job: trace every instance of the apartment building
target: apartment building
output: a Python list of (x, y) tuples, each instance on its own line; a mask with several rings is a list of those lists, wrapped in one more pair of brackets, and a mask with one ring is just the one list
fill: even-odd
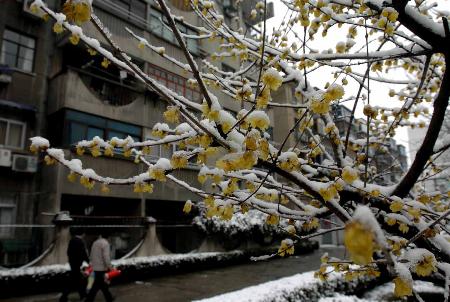
[[(190, 251), (197, 235), (189, 226), (190, 218), (182, 214), (182, 206), (187, 199), (197, 199), (191, 193), (169, 182), (157, 184), (152, 194), (135, 194), (132, 187), (124, 186), (111, 187), (111, 192), (105, 196), (98, 187), (90, 190), (67, 180), (67, 169), (59, 165), (45, 166), (42, 159), (28, 152), (28, 138), (37, 135), (48, 137), (54, 147), (63, 148), (68, 159), (77, 157), (73, 143), (98, 136), (107, 139), (115, 136), (121, 138), (129, 136), (137, 140), (151, 138), (151, 130), (154, 123), (163, 121), (162, 115), (166, 105), (160, 98), (130, 76), (111, 65), (107, 68), (101, 67), (102, 57), (90, 55), (83, 44), (71, 45), (68, 33), (55, 34), (52, 30), (53, 23), (34, 15), (29, 8), (31, 0), (2, 0), (0, 14), (0, 192), (0, 261), (0, 265), (13, 266), (28, 262), (41, 253), (55, 239), (51, 224), (55, 213), (68, 210), (76, 226), (116, 225), (112, 239), (116, 258), (120, 257), (132, 248), (142, 235), (145, 217), (152, 216), (159, 221), (158, 236), (168, 250), (175, 252)], [(95, 13), (109, 29), (115, 40), (145, 72), (165, 85), (192, 100), (201, 101), (200, 92), (187, 86), (187, 79), (191, 76), (182, 69), (148, 50), (140, 49), (136, 40), (131, 37), (126, 28), (147, 39), (151, 44), (165, 48), (166, 53), (185, 63), (184, 55), (167, 26), (163, 24), (161, 11), (153, 0), (95, 0), (93, 4)], [(113, 158), (83, 156), (83, 166), (92, 168), (101, 175), (116, 177), (128, 177), (143, 172), (146, 167), (116, 153)], [(256, 22), (243, 17), (256, 3), (249, 0), (243, 7), (238, 7), (229, 0), (217, 1), (217, 6), (224, 14), (225, 20), (232, 28), (245, 27), (252, 33)], [(202, 66), (201, 60), (217, 50), (218, 44), (207, 41), (187, 40), (187, 44), (198, 65)], [(185, 7), (183, 0), (170, 0), (169, 4), (172, 11), (194, 26), (202, 26), (202, 21), (191, 10)], [(174, 174), (182, 180), (198, 185), (196, 178), (198, 166), (194, 164)], [(107, 46), (102, 36), (91, 23), (83, 24), (83, 32)], [(176, 147), (153, 148), (150, 160), (157, 160), (160, 156), (169, 157)], [(230, 111), (236, 112), (242, 108), (239, 103), (219, 93), (223, 104)], [(228, 59), (218, 63), (228, 70), (237, 70), (240, 65), (239, 60)], [(60, 10), (64, 0), (45, 0), (50, 9)], [(179, 23), (179, 29), (185, 34), (196, 34), (196, 28)], [(180, 227), (164, 227), (168, 224)]]
[[(369, 151), (370, 165), (376, 167), (376, 172), (373, 178), (373, 182), (382, 185), (391, 185), (397, 183), (407, 170), (407, 157), (406, 150), (404, 146), (396, 143), (394, 139), (388, 137), (383, 144), (385, 150), (374, 153), (370, 148)], [(341, 137), (346, 137), (348, 131), (350, 130), (349, 140), (365, 139), (367, 136), (366, 121), (363, 119), (355, 118), (350, 124), (351, 110), (342, 105), (336, 105), (332, 107), (332, 113), (334, 121), (339, 131)], [(343, 231), (336, 232), (328, 233), (324, 235), (319, 239), (321, 244), (343, 245)], [(328, 220), (321, 223), (323, 229), (332, 228), (333, 226)], [(349, 156), (356, 156), (356, 154), (349, 147)], [(339, 222), (337, 218), (333, 216), (330, 221)], [(332, 153), (331, 146), (327, 145), (325, 146)]]
[[(373, 181), (381, 185), (390, 185), (398, 182), (406, 171), (408, 166), (406, 150), (403, 145), (399, 144), (392, 138), (387, 138), (383, 143), (382, 148), (378, 151), (369, 150), (370, 164), (376, 168), (376, 172)], [(332, 111), (336, 125), (339, 130), (341, 137), (345, 137), (349, 128), (350, 128), (350, 140), (366, 138), (366, 120), (355, 118), (350, 127), (351, 110), (341, 104), (333, 107)]]

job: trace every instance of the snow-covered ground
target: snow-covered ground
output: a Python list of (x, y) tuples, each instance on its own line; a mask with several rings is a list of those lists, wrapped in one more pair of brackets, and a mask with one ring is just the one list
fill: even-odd
[[(366, 293), (362, 299), (355, 296), (336, 293), (333, 292), (342, 285), (342, 275), (336, 273), (332, 273), (329, 280), (325, 283), (314, 277), (314, 272), (305, 272), (307, 273), (298, 274), (273, 281), (265, 283), (205, 299), (194, 301), (195, 302), (227, 302), (231, 301), (248, 302), (270, 302), (302, 301), (337, 302), (369, 302), (392, 301), (394, 288), (393, 283), (388, 283), (378, 287)], [(443, 289), (435, 286), (431, 282), (416, 281), (413, 288), (420, 293), (444, 293)]]
[[(175, 265), (186, 262), (200, 262), (213, 259), (218, 260), (233, 258), (242, 254), (242, 251), (232, 251), (228, 252), (213, 252), (197, 253), (177, 254), (163, 255), (144, 257), (137, 257), (120, 260), (113, 260), (112, 263), (114, 267), (125, 268), (130, 266), (135, 267), (144, 266), (149, 267), (153, 267), (165, 265)], [(40, 276), (49, 276), (63, 273), (69, 270), (69, 264), (58, 264), (56, 265), (40, 266), (14, 269), (0, 270), (0, 279), (14, 278), (20, 276), (33, 276), (37, 278)]]
[(313, 296), (317, 300), (319, 295), (332, 294), (340, 282), (341, 275), (336, 273), (331, 273), (329, 280), (325, 283), (314, 277), (314, 272), (307, 272), (287, 277), (253, 286), (236, 291), (197, 301), (195, 302), (226, 302), (230, 301), (249, 302), (262, 302), (271, 301), (275, 302), (282, 301), (294, 301), (289, 297), (302, 296), (309, 299)]

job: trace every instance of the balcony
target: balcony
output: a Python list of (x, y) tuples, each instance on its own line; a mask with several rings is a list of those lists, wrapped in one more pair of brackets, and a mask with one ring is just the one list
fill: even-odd
[(144, 89), (140, 87), (127, 85), (116, 81), (75, 68), (68, 68), (67, 72), (60, 73), (50, 81), (49, 98), (49, 114), (53, 113), (63, 108), (69, 108), (85, 112), (103, 116), (118, 120), (130, 122), (136, 124), (142, 124), (142, 121), (144, 113), (142, 109), (145, 105), (145, 98)]

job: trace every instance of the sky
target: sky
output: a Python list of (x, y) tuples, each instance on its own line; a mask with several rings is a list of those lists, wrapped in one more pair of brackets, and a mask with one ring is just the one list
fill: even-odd
[[(395, 99), (388, 96), (388, 93), (391, 88), (396, 89), (403, 87), (403, 85), (397, 85), (382, 83), (371, 81), (370, 84), (371, 92), (370, 96), (371, 104), (387, 107), (401, 107), (403, 103)], [(334, 50), (337, 43), (346, 40), (347, 28), (343, 27), (342, 29), (334, 31), (330, 31), (328, 35), (325, 39), (322, 38), (320, 28), (315, 40), (311, 45), (319, 50), (331, 48)], [(274, 1), (275, 16), (267, 21), (267, 29), (268, 33), (272, 32), (274, 28), (278, 28), (284, 17), (287, 11), (286, 7), (280, 0)], [(328, 81), (332, 82), (333, 78), (331, 74), (323, 69), (318, 76), (314, 76), (309, 79), (315, 86), (322, 87)], [(407, 149), (409, 154), (408, 137), (408, 132), (406, 127), (399, 127), (394, 138), (398, 144), (404, 145)], [(392, 79), (407, 79), (406, 73), (402, 71), (391, 71), (388, 73), (380, 73), (379, 76)], [(346, 92), (351, 91), (351, 94), (356, 94), (359, 84), (349, 78), (349, 83), (345, 88)], [(365, 40), (363, 31), (359, 31), (356, 39), (357, 43), (352, 49), (354, 51), (364, 44)], [(450, 11), (450, 2), (446, 0), (440, 0), (438, 1), (429, 1), (429, 3), (435, 2), (439, 4), (438, 9)], [(364, 117), (362, 113), (363, 102), (359, 102), (356, 113), (357, 117)], [(349, 102), (345, 104), (349, 108), (353, 107), (353, 102)], [(288, 42), (293, 42), (295, 38), (291, 35)], [(360, 67), (361, 73), (364, 73), (366, 67)], [(387, 46), (384, 49), (392, 48), (392, 46)], [(374, 44), (378, 46), (379, 42)], [(327, 76), (328, 80), (324, 80)], [(372, 73), (370, 75), (376, 75)]]

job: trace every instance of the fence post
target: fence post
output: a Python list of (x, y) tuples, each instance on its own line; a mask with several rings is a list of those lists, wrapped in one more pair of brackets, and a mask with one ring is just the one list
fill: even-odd
[(34, 265), (40, 266), (45, 265), (60, 264), (64, 264), (68, 262), (67, 254), (67, 250), (71, 235), (70, 234), (70, 226), (73, 220), (70, 216), (69, 212), (59, 212), (52, 221), (55, 225), (55, 237), (52, 250), (43, 258)]
[(134, 257), (142, 257), (167, 254), (169, 253), (160, 243), (156, 233), (156, 220), (152, 217), (147, 217), (146, 221), (147, 227), (146, 233), (142, 244), (133, 256)]

